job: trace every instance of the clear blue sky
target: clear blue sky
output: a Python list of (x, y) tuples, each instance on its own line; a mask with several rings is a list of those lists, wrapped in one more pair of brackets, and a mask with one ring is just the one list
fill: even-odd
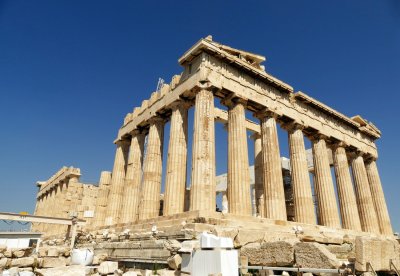
[[(125, 115), (155, 90), (159, 76), (169, 81), (171, 76), (182, 71), (176, 60), (200, 38), (212, 34), (215, 40), (231, 46), (265, 55), (267, 71), (299, 90), (303, 91), (349, 116), (360, 114), (374, 123), (382, 130), (383, 136), (377, 143), (380, 155), (378, 163), (394, 228), (400, 232), (399, 139), (400, 133), (397, 120), (400, 115), (400, 2), (396, 0), (328, 1), (145, 1), (140, 5), (135, 1), (0, 1), (0, 211), (33, 211), (36, 191), (35, 181), (46, 179), (65, 164), (81, 168), (83, 181), (97, 183), (101, 170), (111, 170), (114, 157), (113, 141)], [(226, 147), (220, 147), (217, 152), (219, 163), (226, 161)], [(281, 136), (282, 155), (286, 155), (285, 137)], [(220, 127), (216, 135), (226, 137)], [(226, 168), (219, 166), (217, 172), (222, 173)]]

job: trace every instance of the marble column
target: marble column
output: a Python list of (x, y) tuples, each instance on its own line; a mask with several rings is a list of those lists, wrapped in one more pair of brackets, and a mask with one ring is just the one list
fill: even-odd
[(319, 224), (322, 225), (337, 228), (341, 228), (340, 223), (338, 210), (331, 172), (326, 144), (324, 138), (320, 136), (314, 138), (315, 139), (312, 144), (315, 180), (314, 187), (318, 203), (318, 210)]
[(126, 139), (117, 141), (117, 146), (114, 163), (110, 188), (110, 193), (108, 199), (108, 203), (107, 212), (105, 220), (105, 225), (109, 225), (116, 224), (120, 222), (120, 213), (122, 206), (123, 195), (126, 167), (129, 148), (129, 143)]
[(314, 209), (310, 178), (309, 174), (302, 127), (301, 125), (295, 124), (288, 127), (288, 134), (291, 170), (291, 180), (293, 189), (294, 213), (295, 221), (310, 224), (316, 224), (316, 219)]
[(142, 166), (144, 150), (145, 134), (144, 134), (137, 130), (136, 130), (131, 133), (132, 134), (127, 166), (124, 189), (123, 198), (121, 221), (123, 223), (133, 222), (137, 220), (140, 196), (140, 188), (142, 173)]
[(99, 227), (104, 225), (104, 222), (106, 217), (107, 207), (107, 203), (110, 190), (110, 186), (112, 177), (112, 173), (107, 171), (102, 171), (100, 176), (99, 185), (99, 189), (97, 198), (96, 203), (96, 207), (95, 214), (96, 220), (95, 227)]
[(229, 213), (240, 215), (245, 215), (252, 216), (250, 185), (249, 165), (248, 158), (247, 132), (245, 124), (246, 122), (244, 101), (234, 99), (229, 105), (228, 116), (228, 162), (227, 185), (227, 191), (229, 206)]
[(366, 163), (366, 169), (370, 187), (372, 197), (376, 212), (377, 217), (379, 224), (381, 234), (386, 235), (392, 236), (393, 232), (384, 194), (377, 166), (375, 160), (371, 160)]
[(150, 125), (147, 144), (147, 150), (143, 167), (143, 180), (141, 194), (141, 201), (139, 211), (139, 220), (141, 220), (158, 217), (160, 206), (160, 196), (162, 176), (162, 161), (163, 143), (164, 121), (160, 118), (155, 117), (150, 120)]
[(357, 154), (352, 161), (352, 169), (354, 180), (356, 195), (357, 202), (362, 229), (364, 232), (368, 232), (380, 234), (379, 226), (369, 184), (366, 170), (363, 158), (361, 154)]
[(282, 173), (282, 170), (279, 145), (277, 131), (276, 120), (273, 114), (260, 114), (256, 115), (260, 118), (261, 128), (262, 149), (263, 163), (264, 198), (265, 204), (265, 217), (267, 218), (279, 220), (287, 220), (286, 207)]
[(356, 199), (351, 178), (348, 160), (347, 158), (346, 151), (343, 144), (341, 143), (334, 146), (333, 153), (334, 164), (339, 202), (341, 218), (343, 228), (361, 231), (361, 227), (360, 220), (358, 212)]
[(251, 137), (254, 141), (254, 149), (255, 153), (254, 166), (254, 182), (256, 206), (256, 212), (257, 216), (261, 217), (265, 217), (265, 208), (264, 195), (263, 176), (262, 143), (261, 139), (261, 135), (258, 133), (254, 133)]
[(168, 154), (166, 178), (163, 215), (166, 216), (184, 212), (187, 168), (187, 152), (188, 134), (187, 130), (188, 126), (188, 112), (189, 104), (182, 101), (177, 101), (172, 106), (172, 111), (170, 129), (170, 137), (168, 149)]
[(191, 186), (191, 195), (190, 210), (199, 210), (216, 211), (216, 194), (215, 155), (215, 139), (214, 106), (214, 96), (211, 91), (203, 89), (197, 92), (195, 101), (194, 124), (192, 163)]

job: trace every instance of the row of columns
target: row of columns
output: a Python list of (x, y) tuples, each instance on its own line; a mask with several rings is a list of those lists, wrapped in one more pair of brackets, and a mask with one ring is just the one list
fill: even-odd
[[(331, 227), (352, 229), (391, 235), (391, 226), (375, 160), (365, 164), (363, 157), (359, 155), (352, 159), (351, 165), (354, 182), (353, 188), (346, 151), (343, 143), (335, 145), (333, 152), (341, 219), (338, 210), (325, 136), (317, 135), (312, 138), (312, 147), (314, 159), (314, 188), (317, 200), (317, 214), (319, 224)], [(150, 121), (146, 153), (142, 166), (144, 151), (144, 134), (138, 131), (133, 132), (130, 144), (125, 141), (118, 141), (108, 204), (107, 224), (140, 220), (157, 217), (159, 213), (159, 208), (161, 183), (164, 121), (158, 117)], [(280, 220), (287, 219), (277, 128), (277, 115), (268, 111), (255, 114), (260, 120), (261, 133), (253, 135), (255, 146), (255, 195), (258, 214), (264, 217)], [(214, 97), (211, 91), (203, 89), (196, 93), (195, 104), (191, 181), (190, 210), (203, 210), (214, 211), (216, 206), (215, 191), (215, 138), (214, 115)], [(228, 184), (227, 193), (230, 213), (244, 215), (252, 215), (247, 139), (245, 111), (245, 101), (238, 99), (232, 99), (226, 102), (228, 106)], [(164, 215), (170, 215), (183, 212), (186, 182), (187, 144), (187, 104), (181, 101), (172, 106), (170, 137), (168, 152), (164, 208)], [(283, 126), (288, 130), (292, 180), (295, 209), (295, 220), (304, 223), (315, 224), (316, 220), (311, 185), (307, 163), (302, 125), (294, 124)]]

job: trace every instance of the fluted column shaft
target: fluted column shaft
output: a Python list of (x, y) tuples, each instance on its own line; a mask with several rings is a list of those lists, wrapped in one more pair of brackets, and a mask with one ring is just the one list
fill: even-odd
[(386, 235), (393, 235), (393, 232), (389, 215), (380, 178), (377, 166), (375, 161), (372, 160), (366, 164), (366, 169), (370, 187), (371, 193), (375, 208), (377, 217), (379, 224), (381, 234)]
[(215, 154), (215, 139), (214, 106), (214, 97), (212, 92), (204, 89), (197, 92), (195, 101), (194, 124), (192, 163), (191, 188), (191, 195), (190, 210), (202, 210), (215, 211), (216, 203), (216, 195)]
[(295, 221), (310, 224), (315, 224), (316, 220), (312, 195), (311, 185), (304, 142), (303, 130), (297, 125), (288, 130), (291, 172), (291, 178), (293, 190)]
[(319, 137), (314, 140), (312, 145), (313, 151), (313, 156), (315, 180), (314, 187), (316, 193), (317, 199), (318, 204), (319, 224), (331, 227), (340, 228), (340, 223), (339, 216), (336, 199), (330, 167), (327, 150), (326, 143), (324, 139)]
[(137, 216), (138, 212), (140, 196), (140, 188), (142, 173), (142, 164), (143, 160), (144, 148), (145, 135), (137, 131), (133, 131), (132, 135), (127, 167), (125, 180), (123, 200), (121, 220), (122, 224), (123, 223), (133, 222), (137, 220)]
[(351, 178), (348, 160), (346, 154), (346, 149), (342, 146), (336, 146), (333, 151), (334, 164), (339, 202), (342, 225), (343, 228), (361, 231), (361, 227), (360, 220), (358, 212), (356, 199)]
[(367, 174), (365, 167), (364, 161), (362, 156), (359, 155), (352, 159), (352, 169), (354, 180), (356, 195), (361, 225), (363, 231), (368, 232), (377, 233), (379, 234), (380, 232), (377, 218), (369, 185)]
[(125, 140), (121, 140), (117, 142), (117, 146), (112, 174), (111, 186), (110, 187), (110, 192), (108, 200), (108, 207), (105, 222), (106, 226), (107, 225), (117, 224), (120, 220), (120, 212), (122, 205), (124, 185), (125, 176), (127, 160), (129, 148), (129, 143)]
[(165, 190), (164, 201), (164, 210), (163, 215), (170, 215), (184, 212), (185, 195), (186, 185), (187, 157), (187, 151), (188, 135), (187, 131), (188, 119), (188, 105), (180, 100), (173, 105), (172, 110), (170, 130), (170, 138), (169, 142)]
[(160, 196), (162, 176), (162, 162), (163, 142), (164, 122), (158, 118), (153, 118), (150, 124), (150, 126), (147, 144), (147, 150), (143, 167), (143, 181), (141, 195), (141, 206), (139, 209), (139, 219), (142, 220), (156, 217), (159, 215), (160, 203)]
[(227, 191), (229, 206), (229, 213), (243, 215), (247, 215), (251, 216), (252, 212), (251, 202), (250, 183), (247, 138), (246, 128), (245, 124), (246, 120), (245, 115), (245, 108), (243, 102), (237, 101), (230, 104), (228, 112), (228, 163), (227, 186)]
[(96, 227), (103, 226), (105, 221), (106, 215), (107, 200), (109, 195), (112, 176), (111, 172), (106, 171), (102, 171), (100, 176), (99, 185), (99, 189), (97, 198), (96, 203), (96, 208), (95, 213), (96, 221), (95, 225)]
[(260, 118), (261, 124), (262, 150), (263, 162), (264, 199), (265, 203), (265, 217), (280, 220), (287, 220), (285, 197), (283, 184), (282, 171), (278, 138), (277, 132), (276, 121), (274, 117), (265, 116)]
[(265, 217), (265, 208), (264, 195), (263, 176), (262, 143), (260, 134), (257, 133), (252, 135), (254, 142), (255, 159), (254, 160), (254, 180), (256, 207), (256, 214), (261, 217)]

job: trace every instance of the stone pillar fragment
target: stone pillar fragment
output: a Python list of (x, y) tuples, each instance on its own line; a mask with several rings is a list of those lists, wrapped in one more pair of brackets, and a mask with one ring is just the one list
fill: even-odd
[(285, 197), (283, 184), (282, 171), (278, 138), (277, 133), (276, 119), (271, 115), (265, 115), (260, 115), (261, 129), (263, 165), (264, 196), (265, 206), (265, 217), (268, 218), (280, 220), (287, 220)]
[(235, 99), (234, 102), (230, 103), (228, 114), (228, 163), (227, 186), (227, 191), (229, 206), (229, 213), (241, 215), (252, 215), (250, 187), (250, 181), (248, 156), (247, 136), (245, 122), (246, 123), (244, 102)]
[(150, 122), (150, 126), (147, 144), (147, 150), (143, 167), (143, 180), (141, 194), (141, 205), (139, 209), (139, 220), (141, 220), (158, 217), (160, 206), (160, 196), (162, 176), (162, 161), (163, 143), (164, 121), (160, 118), (153, 118)]
[(351, 178), (350, 171), (345, 149), (341, 144), (336, 145), (333, 151), (334, 164), (337, 186), (342, 225), (343, 228), (361, 231), (361, 227), (360, 220), (358, 212), (356, 199)]
[(122, 212), (121, 217), (121, 222), (125, 223), (137, 221), (140, 196), (140, 188), (142, 173), (142, 164), (143, 160), (144, 148), (145, 135), (136, 130), (132, 134), (131, 142), (126, 173), (124, 189), (123, 198)]
[(263, 176), (262, 143), (261, 139), (261, 135), (257, 133), (256, 133), (252, 135), (252, 139), (254, 140), (254, 149), (255, 153), (254, 166), (254, 179), (255, 183), (254, 184), (255, 192), (256, 208), (256, 212), (257, 216), (261, 217), (265, 217), (265, 208), (264, 195)]
[(108, 204), (107, 213), (105, 221), (105, 225), (109, 225), (116, 224), (120, 221), (120, 212), (122, 205), (124, 184), (126, 167), (129, 147), (129, 142), (125, 140), (121, 140), (117, 142), (117, 146), (112, 174), (111, 186), (110, 187), (110, 192), (108, 200)]
[(192, 163), (191, 186), (191, 195), (190, 210), (200, 210), (215, 211), (216, 205), (216, 194), (215, 155), (215, 143), (214, 108), (214, 96), (212, 92), (204, 89), (197, 92), (195, 102), (194, 125)]
[(328, 156), (328, 153), (325, 140), (321, 137), (316, 137), (312, 144), (313, 154), (314, 170), (315, 178), (314, 187), (317, 198), (318, 206), (318, 210), (319, 224), (322, 225), (331, 227), (340, 228), (340, 223), (336, 199), (330, 167)]
[(188, 119), (188, 104), (181, 101), (176, 101), (172, 107), (171, 123), (170, 128), (170, 138), (169, 142), (165, 190), (164, 201), (164, 210), (163, 215), (165, 216), (184, 212), (186, 183), (187, 161), (187, 151), (188, 135), (187, 131)]
[(362, 230), (365, 232), (377, 233), (378, 234), (380, 233), (379, 226), (373, 201), (370, 189), (366, 170), (363, 158), (361, 155), (356, 155), (352, 161), (352, 169), (354, 180), (356, 195), (357, 202)]
[(386, 235), (393, 235), (393, 232), (389, 215), (386, 203), (378, 170), (375, 160), (370, 160), (366, 165), (366, 169), (370, 187), (371, 193), (375, 208), (379, 224), (381, 234)]
[(95, 226), (98, 227), (103, 226), (106, 217), (107, 207), (107, 200), (109, 195), (112, 176), (111, 172), (106, 171), (102, 171), (100, 177), (99, 186), (99, 190), (96, 202), (95, 218), (96, 218)]
[(291, 171), (291, 180), (293, 189), (294, 211), (295, 221), (310, 224), (315, 224), (316, 220), (312, 195), (311, 185), (308, 167), (303, 134), (301, 125), (294, 125), (289, 128), (288, 129), (289, 147)]

